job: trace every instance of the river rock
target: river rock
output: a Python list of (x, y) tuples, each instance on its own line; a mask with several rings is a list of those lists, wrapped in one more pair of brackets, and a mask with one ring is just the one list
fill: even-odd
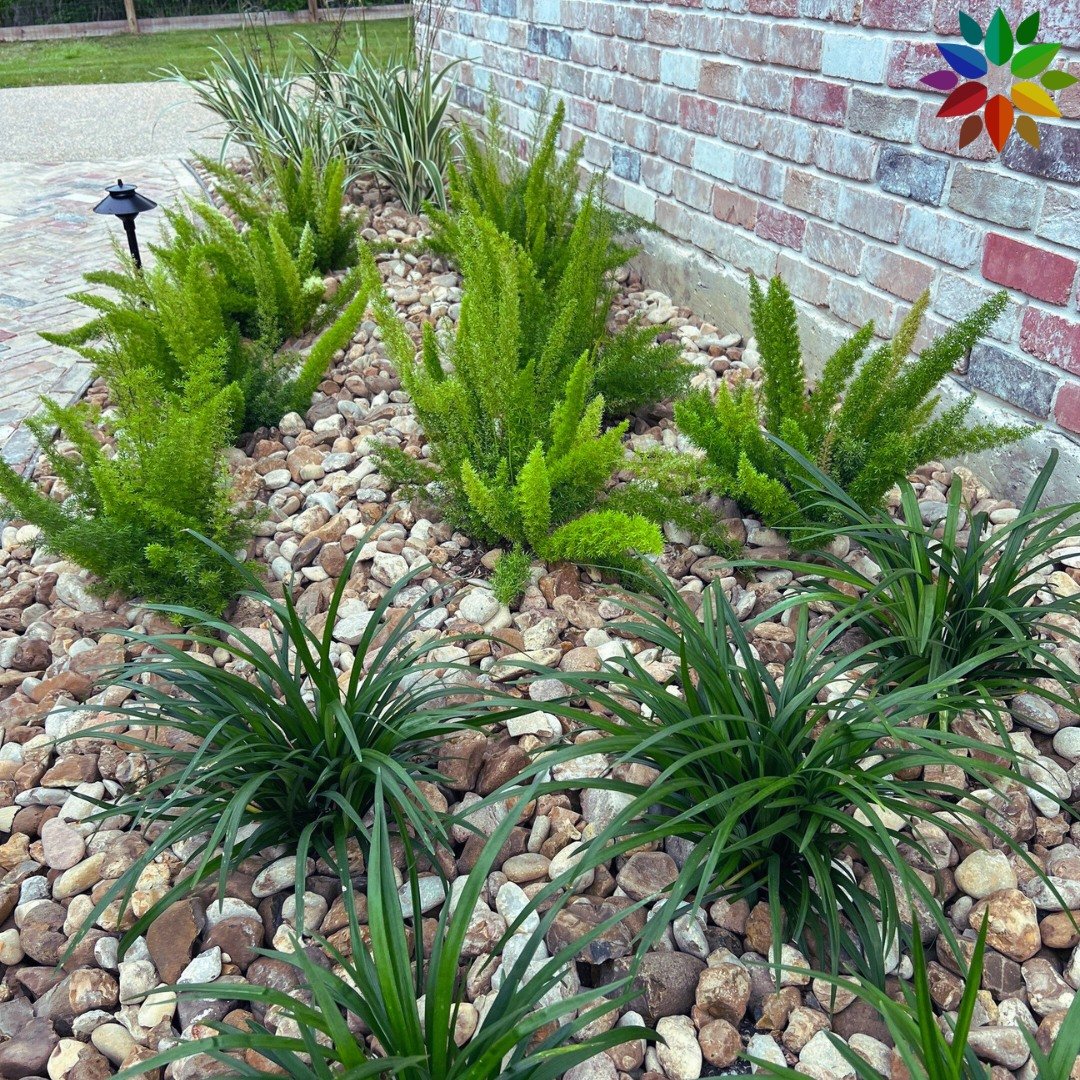
[(1035, 904), (1017, 889), (1006, 889), (991, 894), (973, 907), (969, 916), (969, 925), (978, 931), (986, 911), (989, 915), (987, 942), (990, 947), (1018, 962), (1023, 962), (1038, 953), (1041, 943)]

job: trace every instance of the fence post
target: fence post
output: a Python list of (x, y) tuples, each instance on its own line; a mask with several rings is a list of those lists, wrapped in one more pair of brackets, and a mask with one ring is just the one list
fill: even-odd
[(125, 15), (127, 19), (129, 31), (136, 34), (139, 33), (138, 19), (135, 6), (135, 0), (124, 0)]
[(307, 0), (311, 21), (315, 22), (319, 21), (318, 0)]

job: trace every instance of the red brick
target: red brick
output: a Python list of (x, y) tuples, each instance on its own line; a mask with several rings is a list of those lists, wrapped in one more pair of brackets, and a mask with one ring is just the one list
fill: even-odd
[(755, 231), (758, 236), (797, 250), (801, 250), (807, 222), (804, 216), (766, 205), (759, 207)]
[(892, 43), (886, 78), (889, 86), (894, 88), (915, 89), (925, 93), (941, 94), (920, 81), (923, 76), (944, 67), (944, 61), (935, 45), (925, 42), (896, 41)]
[(843, 85), (810, 78), (796, 77), (793, 83), (793, 93), (791, 105), (791, 113), (817, 122), (839, 127), (843, 127), (848, 104), (849, 88)]
[(1080, 119), (1080, 62), (1065, 65), (1064, 70), (1076, 78), (1078, 82), (1054, 95), (1054, 99), (1061, 111), (1064, 118), (1069, 119)]
[(1012, 288), (1049, 303), (1066, 305), (1077, 273), (1077, 262), (1047, 250), (1019, 242), (1001, 234), (991, 233), (987, 238), (982, 264), (982, 274), (986, 280)]
[(793, 295), (817, 306), (826, 306), (831, 277), (828, 273), (801, 260), (786, 252), (779, 252), (777, 260), (777, 273), (781, 276)]
[(918, 141), (927, 148), (948, 153), (953, 156), (978, 161), (987, 161), (995, 156), (995, 151), (985, 130), (972, 142), (962, 149), (958, 147), (960, 126), (963, 121), (959, 118), (944, 119), (935, 116), (939, 106), (935, 104), (927, 104), (921, 109), (918, 124)]
[(748, 229), (755, 229), (759, 203), (748, 196), (730, 190), (720, 185), (716, 185), (713, 192), (712, 209), (713, 214), (717, 219)]
[(766, 59), (771, 63), (815, 72), (820, 69), (822, 49), (822, 31), (795, 25), (779, 23), (772, 26), (766, 48)]
[(798, 0), (749, 0), (749, 10), (755, 14), (768, 15), (779, 17), (794, 17), (798, 15)]
[(675, 13), (654, 9), (649, 13), (645, 29), (645, 36), (647, 40), (655, 44), (669, 46), (678, 45), (680, 41), (681, 17)]
[(814, 222), (809, 222), (804, 239), (804, 253), (818, 263), (854, 276), (858, 274), (862, 257), (866, 244), (862, 239), (848, 231)]
[(1025, 311), (1021, 327), (1020, 343), (1025, 352), (1074, 374), (1080, 374), (1080, 321), (1064, 317), (1029, 306)]
[(702, 64), (699, 80), (699, 92), (706, 96), (731, 101), (735, 100), (739, 79), (740, 69), (738, 65), (714, 61), (707, 61)]
[(1080, 433), (1080, 385), (1073, 383), (1065, 383), (1058, 393), (1054, 411), (1055, 420), (1066, 430)]
[(908, 301), (913, 301), (932, 284), (936, 271), (934, 266), (911, 258), (888, 249), (870, 245), (865, 253), (863, 261), (863, 276), (874, 286)]
[(929, 29), (931, 22), (931, 13), (929, 4), (924, 0), (864, 0), (861, 21), (862, 26), (898, 30), (903, 30), (908, 32)]
[(787, 111), (789, 106), (792, 94), (792, 78), (789, 74), (764, 67), (748, 67), (742, 72), (737, 99), (742, 104), (774, 111)]
[(597, 108), (595, 103), (578, 99), (572, 99), (569, 108), (570, 122), (578, 128), (592, 132), (596, 130), (597, 118)]
[(1080, 49), (1080, 20), (1077, 16), (1076, 0), (1045, 0), (1039, 6), (1041, 17), (1040, 39), (1044, 41), (1059, 42), (1067, 49)]
[(715, 102), (698, 98), (690, 95), (682, 95), (679, 100), (679, 123), (682, 128), (699, 133), (715, 135), (718, 129), (718, 107)]
[(1039, 37), (1041, 41), (1059, 41), (1068, 49), (1080, 49), (1080, 18), (1077, 18), (1077, 9), (1076, 0), (1045, 0), (1038, 6), (1042, 16)]
[[(963, 10), (979, 23), (984, 31), (996, 9), (1001, 7), (1011, 26), (1015, 27), (1026, 14), (1030, 13), (1031, 5), (1022, 0), (966, 0), (959, 4), (954, 0), (938, 0), (933, 4), (934, 14), (933, 27), (939, 33), (958, 35), (959, 31), (958, 11)], [(1040, 38), (1044, 40), (1051, 40), (1041, 33)]]
[(801, 210), (820, 218), (829, 219), (834, 218), (839, 194), (839, 186), (837, 182), (820, 177), (813, 173), (795, 169), (789, 169), (783, 197), (784, 203), (794, 209)]
[(760, 61), (765, 59), (769, 27), (767, 20), (735, 19), (724, 18), (722, 41), (723, 52), (727, 55), (747, 60)]

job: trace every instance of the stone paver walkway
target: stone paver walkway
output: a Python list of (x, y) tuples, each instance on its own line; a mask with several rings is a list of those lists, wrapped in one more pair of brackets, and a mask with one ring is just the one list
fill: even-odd
[[(44, 394), (66, 404), (79, 395), (90, 377), (89, 367), (77, 354), (42, 341), (37, 332), (66, 330), (86, 319), (90, 312), (67, 297), (82, 288), (84, 271), (115, 265), (109, 236), (124, 237), (117, 220), (93, 214), (91, 208), (105, 196), (104, 188), (121, 178), (160, 204), (172, 205), (185, 193), (197, 195), (202, 189), (184, 163), (191, 147), (210, 153), (216, 144), (205, 140), (208, 114), (187, 101), (181, 87), (136, 83), (128, 85), (0, 89), (0, 457), (23, 470), (36, 455), (36, 445), (25, 424)], [(152, 212), (139, 218), (140, 245), (145, 257), (148, 242), (158, 238), (162, 214)]]

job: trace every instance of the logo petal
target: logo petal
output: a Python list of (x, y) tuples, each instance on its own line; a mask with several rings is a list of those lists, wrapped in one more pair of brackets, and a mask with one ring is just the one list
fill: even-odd
[(1008, 62), (1013, 52), (1013, 35), (1007, 19), (1002, 10), (998, 8), (991, 20), (986, 33), (984, 47), (987, 59), (995, 65), (1002, 65)]
[(984, 84), (976, 82), (967, 82), (962, 84), (947, 97), (937, 113), (937, 117), (952, 117), (964, 115), (974, 112), (983, 106), (987, 99), (987, 90)]
[(981, 53), (972, 48), (962, 45), (942, 44), (938, 43), (937, 48), (950, 67), (964, 79), (975, 79), (985, 76), (988, 70), (986, 59)]
[(1064, 89), (1077, 83), (1078, 78), (1064, 71), (1055, 70), (1047, 72), (1041, 77), (1040, 81), (1048, 90), (1053, 91)]
[(1032, 43), (1039, 32), (1040, 16), (1039, 10), (1034, 13), (1023, 20), (1017, 28), (1015, 37), (1018, 44), (1025, 45)]
[(975, 114), (966, 118), (961, 126), (959, 140), (959, 148), (962, 149), (977, 139), (982, 132), (983, 128), (983, 121), (981, 116)]
[(922, 77), (919, 81), (935, 89), (944, 91), (953, 90), (959, 81), (959, 76), (953, 71), (946, 69), (942, 69)]
[(991, 140), (998, 152), (1002, 150), (1012, 130), (1014, 117), (1014, 110), (1010, 101), (1002, 95), (998, 94), (988, 101), (984, 112), (987, 131)]
[(1040, 138), (1036, 123), (1028, 116), (1021, 115), (1016, 118), (1016, 131), (1027, 143), (1037, 150), (1040, 144)]
[(1012, 103), (1020, 110), (1035, 116), (1060, 117), (1061, 113), (1056, 104), (1040, 86), (1029, 82), (1015, 83), (1011, 91)]
[(1012, 74), (1017, 77), (1023, 79), (1034, 77), (1047, 68), (1053, 60), (1060, 48), (1060, 43), (1042, 43), (1032, 45), (1023, 49), (1014, 56), (1011, 65)]
[(965, 12), (962, 11), (958, 13), (960, 31), (965, 41), (972, 46), (976, 46), (982, 43), (983, 37), (983, 32), (978, 22)]

